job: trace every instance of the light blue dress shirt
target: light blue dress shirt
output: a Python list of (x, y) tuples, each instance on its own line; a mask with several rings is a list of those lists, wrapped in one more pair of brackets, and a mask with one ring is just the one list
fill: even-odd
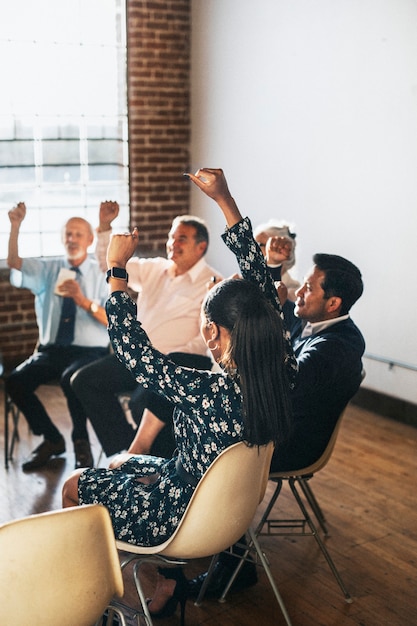
[[(21, 270), (12, 269), (10, 273), (10, 282), (15, 287), (29, 289), (35, 296), (35, 310), (39, 333), (40, 344), (44, 346), (54, 344), (58, 328), (63, 299), (62, 297), (54, 293), (55, 285), (59, 272), (61, 268), (71, 268), (65, 257), (58, 258), (23, 258)], [(105, 347), (110, 343), (106, 327), (95, 319), (91, 314), (80, 307), (77, 307), (73, 345), (88, 347)], [(79, 267), (79, 273), (77, 280), (85, 296), (99, 305), (104, 306), (108, 296), (108, 288), (104, 275), (95, 259), (88, 257)]]

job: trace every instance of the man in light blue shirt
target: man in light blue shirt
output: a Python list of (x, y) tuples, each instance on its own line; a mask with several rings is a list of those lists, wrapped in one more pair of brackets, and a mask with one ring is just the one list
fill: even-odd
[(34, 353), (11, 373), (6, 383), (6, 389), (13, 401), (26, 418), (33, 433), (44, 437), (43, 441), (21, 466), (26, 472), (42, 468), (51, 457), (65, 453), (65, 442), (62, 435), (53, 423), (35, 392), (40, 385), (58, 379), (66, 397), (69, 410), (73, 423), (72, 437), (76, 459), (75, 468), (93, 466), (93, 462), (86, 424), (86, 414), (81, 404), (73, 392), (70, 383), (71, 375), (82, 366), (102, 357), (108, 353), (107, 317), (103, 306), (107, 298), (107, 288), (104, 275), (96, 261), (88, 256), (88, 249), (93, 242), (94, 236), (91, 226), (85, 219), (76, 217), (69, 219), (63, 230), (63, 242), (67, 256), (60, 258), (40, 258), (24, 259), (19, 256), (18, 239), (21, 224), (26, 214), (25, 203), (19, 203), (8, 213), (11, 224), (8, 255), (8, 264), (11, 269), (10, 280), (15, 287), (29, 289), (35, 296), (35, 310), (39, 333), (39, 342)]

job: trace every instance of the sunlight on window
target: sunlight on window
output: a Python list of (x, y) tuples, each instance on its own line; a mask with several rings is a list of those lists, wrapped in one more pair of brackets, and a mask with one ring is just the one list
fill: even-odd
[(98, 217), (98, 208), (101, 201), (107, 199), (118, 200), (122, 211), (115, 226), (124, 229), (128, 227), (128, 177), (125, 8), (124, 0), (80, 0), (69, 3), (63, 0), (13, 0), (2, 12), (0, 23), (0, 55), (6, 62), (0, 63), (0, 80), (3, 87), (0, 102), (0, 257), (6, 257), (9, 223), (7, 211), (19, 201), (25, 201), (28, 211), (20, 235), (21, 256), (61, 255), (60, 231), (65, 220), (74, 215), (86, 217), (95, 227)]

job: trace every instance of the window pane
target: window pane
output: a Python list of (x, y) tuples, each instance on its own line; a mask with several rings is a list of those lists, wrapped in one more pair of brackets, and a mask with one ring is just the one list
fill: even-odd
[(3, 259), (6, 252), (9, 229), (7, 211), (20, 200), (27, 204), (27, 216), (21, 227), (20, 252), (22, 256), (62, 254), (60, 231), (65, 220), (74, 215), (82, 215), (97, 225), (99, 203), (106, 199), (118, 200), (121, 208), (115, 227), (125, 230), (129, 222), (126, 78), (125, 0), (76, 0), (71, 3), (61, 0), (14, 0), (3, 13), (0, 22), (0, 53), (7, 62), (0, 64), (0, 80), (3, 88), (0, 103), (0, 240)]

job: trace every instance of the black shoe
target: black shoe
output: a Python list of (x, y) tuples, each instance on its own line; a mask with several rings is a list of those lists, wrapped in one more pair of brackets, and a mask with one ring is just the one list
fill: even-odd
[[(181, 615), (180, 619), (181, 626), (184, 626), (185, 620), (185, 606), (188, 595), (188, 582), (185, 577), (182, 568), (178, 567), (173, 568), (157, 568), (160, 575), (167, 579), (172, 579), (176, 581), (176, 583), (173, 594), (167, 601), (164, 607), (156, 613), (150, 612), (151, 616), (157, 618), (163, 618), (172, 616), (176, 610), (178, 602), (180, 603)], [(151, 604), (152, 600), (149, 600), (147, 604)]]
[[(235, 564), (234, 567), (218, 561), (215, 566), (211, 580), (205, 594), (206, 598), (215, 597), (220, 597), (231, 577), (238, 563), (238, 559), (234, 559)], [(253, 562), (246, 561), (240, 571), (231, 588), (231, 591), (237, 592), (256, 584), (258, 580), (256, 567)], [(197, 597), (207, 576), (206, 572), (189, 581), (187, 587), (188, 595), (192, 597)]]
[(85, 439), (79, 439), (74, 441), (75, 463), (75, 469), (94, 467), (94, 462), (89, 441)]
[(23, 471), (30, 471), (38, 469), (46, 465), (50, 458), (64, 453), (66, 449), (65, 445), (65, 441), (62, 436), (56, 443), (46, 439), (33, 451), (27, 461), (22, 464)]

